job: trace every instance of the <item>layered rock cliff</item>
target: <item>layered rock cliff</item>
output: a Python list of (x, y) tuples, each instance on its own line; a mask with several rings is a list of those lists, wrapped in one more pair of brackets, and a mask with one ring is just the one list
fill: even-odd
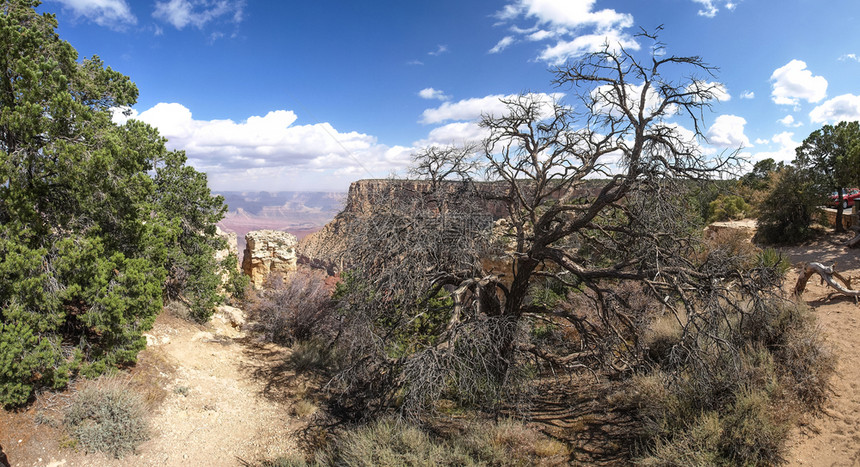
[[(370, 179), (353, 182), (350, 186), (344, 209), (321, 230), (302, 239), (297, 248), (299, 264), (304, 264), (314, 268), (326, 270), (330, 274), (337, 274), (344, 268), (343, 257), (345, 250), (344, 234), (350, 217), (369, 212), (374, 203), (391, 198), (406, 199), (428, 192), (431, 188), (431, 182), (423, 180)], [(470, 210), (489, 214), (494, 220), (505, 216), (508, 210), (501, 201), (487, 200), (480, 200), (480, 206), (470, 206)], [(491, 183), (478, 183), (478, 190), (487, 192), (501, 188), (503, 185)], [(450, 183), (446, 186), (453, 190), (458, 189), (460, 184)]]
[(287, 232), (271, 230), (259, 230), (250, 232), (245, 235), (246, 244), (243, 257), (242, 266), (243, 273), (250, 277), (251, 284), (258, 289), (262, 287), (267, 277), (272, 273), (280, 273), (284, 274), (297, 270), (297, 256), (296, 252), (297, 240), (295, 236)]

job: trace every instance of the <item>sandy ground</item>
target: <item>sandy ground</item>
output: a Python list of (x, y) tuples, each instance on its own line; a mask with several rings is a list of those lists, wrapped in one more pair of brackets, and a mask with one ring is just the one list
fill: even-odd
[[(822, 412), (807, 419), (792, 435), (786, 459), (791, 466), (851, 466), (860, 465), (860, 307), (853, 299), (832, 294), (830, 290), (814, 277), (809, 282), (802, 297), (813, 309), (829, 344), (837, 357), (837, 372), (832, 381), (832, 393)], [(829, 236), (806, 245), (782, 249), (791, 259), (795, 267), (811, 260), (828, 265), (835, 263), (835, 269), (853, 279), (853, 288), (860, 288), (860, 251), (846, 249), (842, 245), (851, 235), (845, 234)], [(792, 288), (800, 270), (796, 267), (789, 273), (787, 284)]]
[(226, 320), (216, 316), (207, 326), (198, 326), (163, 313), (149, 333), (149, 347), (140, 355), (138, 367), (132, 371), (130, 385), (142, 390), (147, 398), (156, 399), (150, 425), (154, 436), (139, 447), (137, 453), (118, 460), (99, 454), (89, 454), (75, 451), (57, 428), (32, 422), (40, 413), (59, 420), (62, 406), (67, 402), (68, 392), (44, 397), (25, 410), (17, 413), (0, 413), (0, 442), (12, 466), (206, 466), (254, 465), (296, 451), (294, 434), (301, 422), (290, 415), (290, 400), (272, 397), (264, 375), (271, 374), (283, 360), (287, 350), (273, 345), (261, 345), (247, 338)]

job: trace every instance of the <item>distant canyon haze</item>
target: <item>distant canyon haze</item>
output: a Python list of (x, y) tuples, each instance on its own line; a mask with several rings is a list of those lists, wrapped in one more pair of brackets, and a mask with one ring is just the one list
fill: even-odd
[(217, 193), (224, 197), (229, 209), (225, 218), (217, 224), (222, 230), (236, 233), (238, 237), (238, 245), (240, 258), (245, 245), (244, 237), (249, 231), (267, 229), (288, 231), (299, 239), (318, 231), (342, 209), (346, 200), (347, 192), (317, 192), (289, 191), (275, 192), (223, 191)]

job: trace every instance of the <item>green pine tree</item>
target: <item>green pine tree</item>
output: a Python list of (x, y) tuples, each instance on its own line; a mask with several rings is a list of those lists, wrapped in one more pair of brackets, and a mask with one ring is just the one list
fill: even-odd
[[(37, 0), (0, 0), (0, 404), (9, 405), (25, 403), (37, 386), (62, 387), (74, 374), (95, 375), (118, 365), (131, 363), (146, 345), (142, 333), (150, 328), (165, 298), (189, 297), (198, 317), (207, 317), (217, 299), (213, 249), (219, 245), (214, 236), (214, 225), (224, 213), (223, 199), (211, 196), (204, 175), (185, 165), (185, 154), (166, 151), (165, 142), (153, 128), (135, 120), (119, 127), (111, 121), (112, 109), (134, 105), (139, 91), (129, 78), (105, 66), (97, 56), (79, 61), (76, 50), (56, 34), (57, 21), (53, 15), (36, 13)], [(176, 284), (179, 270), (183, 271), (182, 281)]]

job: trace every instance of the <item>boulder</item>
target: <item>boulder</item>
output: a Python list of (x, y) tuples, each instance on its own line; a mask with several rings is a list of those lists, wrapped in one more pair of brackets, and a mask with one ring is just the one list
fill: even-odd
[(242, 270), (250, 279), (251, 283), (255, 288), (260, 289), (269, 275), (273, 273), (287, 274), (297, 269), (297, 258), (296, 251), (297, 239), (294, 235), (287, 232), (271, 230), (250, 231), (245, 237), (246, 243), (242, 264)]
[(226, 305), (221, 305), (216, 308), (216, 315), (223, 317), (224, 321), (228, 323), (233, 327), (240, 328), (245, 325), (245, 316), (244, 311), (238, 308)]

